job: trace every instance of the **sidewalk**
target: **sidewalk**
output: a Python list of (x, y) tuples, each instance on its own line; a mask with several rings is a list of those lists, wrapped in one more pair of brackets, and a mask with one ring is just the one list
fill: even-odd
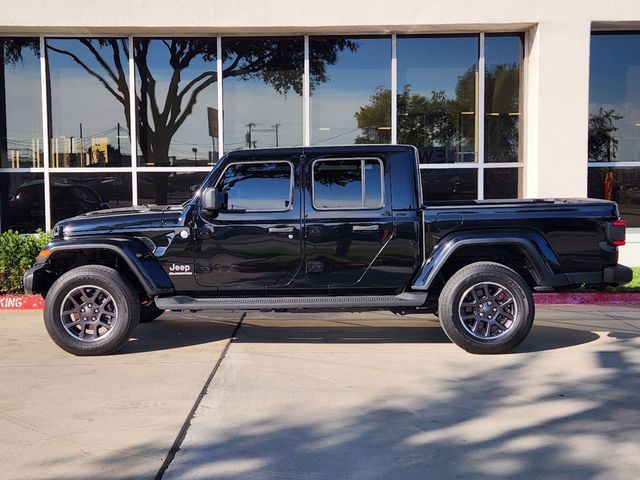
[[(497, 356), (471, 356), (448, 342), (433, 316), (396, 317), (389, 314), (248, 315), (219, 367), (164, 478), (267, 479), (303, 479), (526, 478), (637, 478), (640, 471), (640, 418), (637, 405), (640, 394), (640, 308), (571, 306), (567, 307), (539, 307), (536, 323), (528, 340), (513, 354)], [(212, 319), (202, 314), (169, 314), (141, 328), (122, 354), (109, 357), (77, 358), (60, 351), (47, 337), (39, 313), (4, 313), (0, 313), (0, 459), (4, 479), (112, 479), (154, 478), (227, 343), (240, 316)]]

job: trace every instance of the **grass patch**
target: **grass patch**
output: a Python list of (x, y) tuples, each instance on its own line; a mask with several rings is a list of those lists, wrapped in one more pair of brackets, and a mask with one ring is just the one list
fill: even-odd
[(633, 277), (632, 281), (620, 288), (630, 289), (637, 290), (635, 291), (640, 291), (640, 267), (632, 267), (633, 273)]

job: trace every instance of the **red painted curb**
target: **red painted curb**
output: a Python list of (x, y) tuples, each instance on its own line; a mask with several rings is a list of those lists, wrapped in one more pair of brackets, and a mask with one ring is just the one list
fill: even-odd
[[(577, 304), (607, 304), (630, 305), (640, 305), (640, 292), (618, 293), (596, 292), (574, 292), (570, 293), (534, 293), (535, 304), (544, 305)], [(33, 295), (2, 295), (0, 298), (0, 311), (7, 310), (38, 310), (44, 308), (44, 300), (41, 296)]]
[(7, 310), (38, 310), (44, 308), (44, 300), (41, 296), (35, 295), (2, 295), (0, 298), (0, 311)]
[(535, 303), (543, 305), (548, 304), (608, 304), (631, 305), (640, 305), (640, 292), (615, 293), (605, 292), (569, 292), (565, 293), (538, 293), (534, 294)]

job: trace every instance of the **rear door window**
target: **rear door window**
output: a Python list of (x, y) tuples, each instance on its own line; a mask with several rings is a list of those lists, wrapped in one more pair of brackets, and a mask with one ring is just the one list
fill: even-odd
[(313, 207), (319, 210), (348, 209), (377, 209), (383, 206), (383, 173), (382, 162), (378, 159), (338, 159), (316, 160), (313, 164)]

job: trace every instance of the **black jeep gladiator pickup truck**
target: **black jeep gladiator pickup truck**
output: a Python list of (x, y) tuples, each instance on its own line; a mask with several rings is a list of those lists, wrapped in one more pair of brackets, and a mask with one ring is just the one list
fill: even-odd
[(44, 320), (49, 334), (62, 349), (78, 355), (111, 354), (126, 343), (139, 321), (151, 321), (166, 310), (358, 311), (387, 310), (400, 314), (435, 312), (450, 340), (472, 353), (502, 353), (514, 348), (527, 336), (534, 319), (533, 289), (565, 289), (581, 285), (623, 284), (631, 280), (631, 270), (618, 264), (617, 246), (625, 244), (625, 225), (614, 202), (588, 199), (554, 199), (457, 202), (453, 204), (423, 203), (417, 152), (413, 146), (359, 145), (340, 147), (253, 149), (228, 153), (215, 166), (192, 198), (181, 206), (146, 206), (96, 211), (59, 222), (53, 230), (54, 239), (39, 253), (34, 266), (24, 275), (25, 291), (45, 296)]

